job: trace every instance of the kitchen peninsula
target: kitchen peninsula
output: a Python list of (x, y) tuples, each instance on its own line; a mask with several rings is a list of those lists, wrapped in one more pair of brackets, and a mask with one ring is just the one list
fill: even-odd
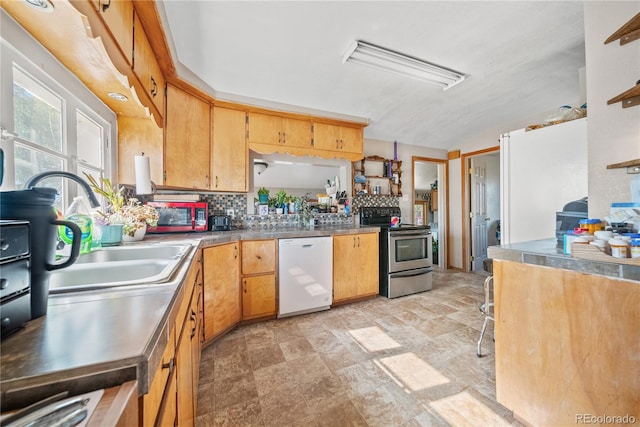
[(515, 416), (528, 425), (572, 425), (579, 423), (582, 416), (640, 419), (640, 303), (640, 266), (576, 259), (557, 250), (555, 238), (500, 246), (490, 247), (488, 254), (493, 260), (495, 317), (496, 400), (513, 411)]
[[(17, 409), (57, 392), (68, 391), (70, 395), (81, 394), (97, 389), (114, 387), (137, 380), (138, 389), (132, 399), (138, 399), (139, 425), (150, 425), (168, 409), (159, 401), (168, 400), (169, 393), (177, 393), (179, 403), (182, 389), (167, 392), (171, 383), (169, 371), (178, 371), (178, 382), (186, 376), (180, 374), (192, 356), (199, 357), (200, 342), (207, 333), (208, 317), (219, 315), (204, 308), (204, 319), (200, 322), (182, 314), (197, 312), (203, 293), (198, 294), (198, 282), (202, 283), (201, 269), (205, 270), (203, 292), (207, 293), (211, 284), (206, 281), (208, 264), (202, 262), (202, 252), (232, 244), (237, 250), (231, 252), (230, 264), (221, 266), (225, 272), (239, 271), (242, 254), (240, 248), (242, 243), (283, 238), (378, 234), (379, 227), (356, 227), (349, 224), (310, 228), (267, 229), (146, 236), (144, 243), (161, 243), (192, 242), (194, 251), (180, 268), (171, 284), (116, 288), (54, 295), (50, 297), (47, 315), (29, 322), (24, 329), (3, 340), (0, 358), (0, 387), (3, 411)], [(180, 355), (179, 332), (194, 323), (204, 325), (204, 333), (196, 333), (197, 341), (195, 354)], [(241, 304), (238, 276), (223, 281), (225, 287), (238, 290), (232, 304)], [(158, 402), (147, 403), (155, 389), (158, 381), (161, 385)], [(208, 341), (211, 342), (242, 322), (238, 317), (228, 328)], [(197, 367), (192, 389), (197, 394)], [(376, 255), (378, 250), (376, 245), (370, 248)], [(256, 320), (274, 319), (273, 315)], [(187, 403), (195, 405), (195, 397)], [(342, 258), (346, 254), (333, 254)]]

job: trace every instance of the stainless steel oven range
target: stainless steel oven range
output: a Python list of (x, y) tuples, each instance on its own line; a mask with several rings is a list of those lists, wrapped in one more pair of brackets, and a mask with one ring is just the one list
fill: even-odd
[(361, 207), (360, 212), (360, 224), (381, 226), (380, 239), (379, 294), (388, 298), (394, 298), (420, 292), (432, 290), (432, 237), (430, 227), (405, 224), (395, 227), (391, 227), (392, 217), (400, 217), (400, 208), (393, 208)]

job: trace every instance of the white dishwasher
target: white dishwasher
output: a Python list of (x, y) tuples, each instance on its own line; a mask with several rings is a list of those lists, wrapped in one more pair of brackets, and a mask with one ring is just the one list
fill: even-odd
[(332, 302), (333, 268), (333, 246), (331, 237), (314, 237), (310, 238), (279, 239), (279, 302), (278, 317), (283, 317), (329, 309)]

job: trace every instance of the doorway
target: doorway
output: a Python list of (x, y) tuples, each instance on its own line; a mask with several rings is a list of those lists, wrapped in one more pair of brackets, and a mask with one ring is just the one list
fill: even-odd
[(412, 223), (418, 225), (430, 225), (432, 234), (432, 253), (433, 265), (445, 269), (447, 268), (447, 226), (446, 222), (447, 214), (447, 160), (418, 157), (413, 156), (412, 161), (413, 180), (412, 209)]
[(488, 149), (463, 155), (463, 169), (465, 176), (462, 181), (465, 212), (463, 213), (464, 271), (477, 272), (483, 271), (483, 262), (487, 257), (488, 246), (500, 245), (500, 156), (499, 147), (493, 147)]

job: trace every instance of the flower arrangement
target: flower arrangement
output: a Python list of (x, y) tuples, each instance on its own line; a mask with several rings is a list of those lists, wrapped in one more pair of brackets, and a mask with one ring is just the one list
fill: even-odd
[(100, 178), (100, 183), (92, 176), (85, 172), (84, 174), (87, 178), (93, 191), (106, 199), (108, 203), (107, 212), (98, 212), (103, 218), (107, 224), (123, 224), (123, 234), (133, 237), (136, 231), (144, 227), (156, 227), (159, 219), (157, 211), (151, 206), (142, 204), (135, 198), (130, 198), (126, 203), (122, 193), (125, 187), (117, 187), (112, 185), (111, 181), (107, 178)]
[(117, 212), (110, 217), (120, 219), (123, 226), (123, 233), (129, 236), (133, 237), (137, 230), (147, 226), (152, 228), (156, 227), (159, 219), (158, 211), (151, 206), (142, 204), (135, 198), (130, 198), (127, 203)]

